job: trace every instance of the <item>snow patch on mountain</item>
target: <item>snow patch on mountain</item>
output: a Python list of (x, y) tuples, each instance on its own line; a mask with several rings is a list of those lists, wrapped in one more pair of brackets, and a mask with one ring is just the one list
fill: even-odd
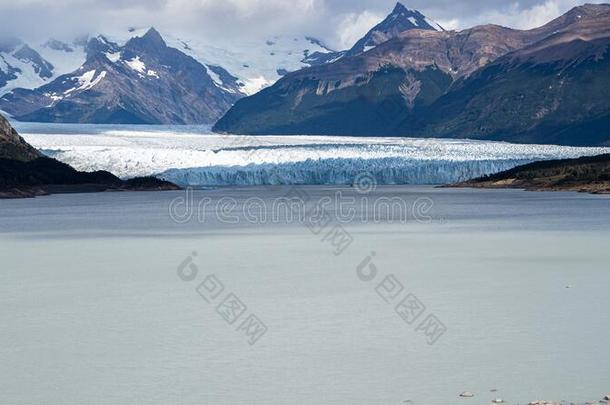
[(168, 35), (164, 35), (168, 45), (178, 49), (205, 65), (212, 65), (221, 66), (239, 79), (242, 85), (242, 89), (247, 95), (251, 95), (272, 84), (281, 78), (278, 70), (292, 72), (310, 65), (302, 61), (308, 56), (316, 52), (325, 54), (333, 52), (320, 41), (310, 37), (290, 36), (276, 36), (267, 40), (254, 40), (241, 43), (229, 43), (225, 44), (218, 42), (213, 45), (201, 39), (193, 39)]
[(96, 70), (92, 70), (85, 73), (81, 76), (76, 77), (71, 80), (78, 82), (78, 87), (70, 88), (63, 93), (67, 96), (74, 92), (84, 91), (88, 90), (92, 88), (96, 85), (102, 80), (103, 80), (107, 73), (106, 71), (102, 71), (96, 78)]
[(146, 65), (141, 61), (139, 56), (136, 56), (136, 57), (130, 60), (125, 61), (125, 64), (131, 68), (133, 70), (143, 75), (146, 71)]
[(250, 95), (254, 94), (266, 87), (271, 86), (274, 82), (274, 80), (266, 78), (262, 75), (257, 77), (245, 79), (243, 81), (243, 86), (242, 88), (245, 94)]
[[(14, 74), (15, 78), (9, 80), (5, 86), (0, 88), (0, 96), (8, 93), (17, 88), (34, 89), (46, 84), (54, 80), (61, 75), (71, 72), (79, 68), (84, 62), (86, 58), (84, 47), (81, 45), (69, 45), (63, 42), (55, 40), (57, 43), (48, 41), (42, 44), (36, 42), (18, 41), (14, 49), (6, 49), (0, 52), (0, 68), (6, 73), (11, 69), (16, 70)], [(19, 58), (14, 55), (25, 46), (38, 54), (43, 62), (53, 66), (50, 70), (50, 75), (41, 74), (40, 68), (34, 61), (23, 58)]]
[[(237, 78), (237, 82), (225, 83), (219, 75), (208, 69), (209, 73), (218, 88), (235, 93), (240, 92), (251, 95), (273, 84), (286, 73), (310, 66), (318, 59), (326, 62), (339, 59), (343, 54), (335, 52), (318, 39), (308, 36), (274, 36), (270, 38), (253, 39), (239, 43), (218, 41), (213, 43), (200, 38), (191, 38), (162, 33), (163, 38), (169, 46), (175, 48), (192, 57), (207, 67), (214, 66), (220, 67)], [(0, 68), (8, 74), (10, 68), (18, 69), (16, 76), (0, 89), (0, 97), (16, 88), (35, 89), (51, 82), (58, 77), (76, 70), (85, 63), (87, 56), (87, 43), (93, 39), (97, 40), (103, 49), (106, 43), (109, 49), (103, 54), (112, 62), (118, 62), (122, 59), (118, 48), (123, 46), (132, 38), (144, 36), (148, 31), (149, 27), (127, 29), (112, 33), (93, 33), (81, 38), (69, 40), (50, 39), (42, 44), (26, 43), (34, 50), (39, 53), (43, 60), (49, 62), (54, 68), (51, 77), (42, 77), (31, 63), (21, 61), (12, 55), (16, 49), (11, 52), (0, 52)], [(148, 71), (143, 61), (136, 57), (125, 62), (129, 67), (143, 76), (158, 77), (158, 71)]]

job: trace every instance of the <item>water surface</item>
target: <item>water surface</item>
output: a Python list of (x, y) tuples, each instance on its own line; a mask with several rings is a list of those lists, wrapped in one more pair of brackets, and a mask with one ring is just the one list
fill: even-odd
[[(209, 201), (203, 208), (204, 214), (177, 224), (169, 215), (170, 202), (185, 195), (177, 192), (59, 195), (29, 200), (0, 201), (0, 388), (3, 403), (120, 404), (405, 404), (487, 404), (497, 396), (514, 405), (539, 398), (572, 401), (598, 400), (610, 390), (609, 296), (610, 274), (610, 197), (568, 193), (436, 189), (430, 187), (380, 186), (367, 198), (400, 197), (410, 207), (431, 201), (429, 208), (410, 211), (404, 222), (393, 212), (374, 222), (367, 210), (358, 210), (351, 221), (342, 221), (337, 210), (328, 210), (332, 222), (317, 234), (300, 222), (281, 219), (257, 224), (244, 218), (242, 208), (255, 196), (270, 210), (274, 200), (295, 190), (284, 187), (196, 190), (193, 202)], [(385, 302), (378, 286), (390, 275), (403, 286), (399, 300), (411, 292), (425, 305), (425, 312), (410, 326), (394, 312), (396, 301)], [(229, 325), (215, 309), (231, 292), (247, 307), (241, 318)], [(256, 315), (269, 329), (253, 346), (238, 326), (250, 314)], [(362, 198), (352, 187), (300, 187), (314, 202), (342, 191), (344, 197)], [(208, 304), (195, 289), (211, 273), (226, 287), (216, 300)], [(432, 314), (448, 328), (432, 346), (417, 326)], [(339, 255), (326, 231), (339, 225), (354, 241)], [(237, 222), (217, 215), (218, 201), (228, 197), (236, 202)], [(176, 269), (191, 256), (199, 271), (193, 281), (182, 281)], [(356, 270), (368, 256), (378, 272), (371, 281), (363, 281)], [(457, 398), (465, 389), (476, 393), (471, 400)]]

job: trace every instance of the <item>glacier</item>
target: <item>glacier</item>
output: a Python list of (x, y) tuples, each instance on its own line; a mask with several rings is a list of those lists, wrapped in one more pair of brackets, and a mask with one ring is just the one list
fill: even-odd
[(379, 184), (445, 184), (490, 174), (533, 161), (586, 156), (610, 152), (610, 148), (596, 147), (571, 147), (551, 145), (531, 145), (469, 140), (327, 136), (244, 136), (213, 134), (207, 127), (187, 126), (147, 126), (14, 123), (26, 140), (49, 156), (85, 171), (107, 170), (122, 178), (152, 175), (186, 186), (273, 185), (298, 184), (351, 184), (357, 175), (365, 172), (373, 176)]
[(359, 174), (366, 173), (375, 180), (377, 184), (447, 184), (505, 170), (532, 161), (525, 159), (487, 160), (457, 161), (429, 160), (394, 158), (369, 159), (363, 158), (332, 159), (310, 159), (299, 162), (272, 164), (251, 164), (246, 166), (212, 167), (181, 169), (171, 169), (160, 174), (162, 178), (181, 185), (199, 186), (248, 185), (295, 185), (322, 184), (351, 185)]

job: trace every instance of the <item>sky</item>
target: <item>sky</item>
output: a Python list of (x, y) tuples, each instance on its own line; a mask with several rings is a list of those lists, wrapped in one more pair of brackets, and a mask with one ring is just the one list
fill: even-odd
[[(109, 34), (130, 27), (142, 28), (152, 26), (163, 32), (227, 42), (269, 37), (276, 35), (309, 35), (319, 38), (334, 49), (345, 49), (350, 47), (373, 26), (384, 18), (394, 7), (396, 0), (0, 0), (0, 13), (3, 23), (0, 29), (0, 35), (28, 36), (65, 38), (74, 35), (95, 32)], [(530, 28), (539, 26), (582, 3), (575, 0), (403, 0), (403, 4), (409, 8), (416, 9), (448, 29), (463, 29), (482, 24), (493, 23), (516, 28)], [(604, 1), (586, 0), (600, 3)]]

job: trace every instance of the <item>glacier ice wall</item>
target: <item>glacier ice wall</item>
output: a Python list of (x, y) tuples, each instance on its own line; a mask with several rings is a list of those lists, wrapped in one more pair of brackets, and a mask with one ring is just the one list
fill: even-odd
[(334, 137), (326, 136), (238, 136), (211, 134), (204, 130), (164, 127), (66, 126), (28, 128), (22, 133), (28, 141), (48, 155), (73, 166), (79, 170), (107, 170), (123, 178), (150, 175), (156, 175), (179, 184), (197, 186), (299, 184), (350, 184), (358, 173), (367, 172), (374, 176), (380, 184), (441, 184), (464, 180), (508, 169), (518, 165), (538, 160), (569, 158), (610, 152), (610, 148), (589, 148), (548, 145), (529, 145), (479, 141), (401, 138)]
[(277, 164), (253, 164), (245, 166), (221, 166), (181, 169), (172, 169), (159, 174), (159, 177), (181, 185), (202, 186), (245, 185), (289, 185), (312, 184), (352, 184), (358, 174), (366, 173), (375, 179), (378, 184), (442, 184), (451, 183), (502, 171), (532, 161), (527, 159), (485, 160), (456, 161), (403, 159), (399, 158), (370, 159), (352, 158), (354, 159), (329, 159)]

